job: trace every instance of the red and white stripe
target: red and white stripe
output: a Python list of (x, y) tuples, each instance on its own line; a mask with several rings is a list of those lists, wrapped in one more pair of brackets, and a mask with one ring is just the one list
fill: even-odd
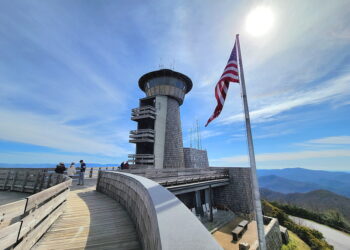
[[(217, 101), (217, 105), (214, 111), (214, 112), (207, 122), (206, 126), (213, 120), (217, 117), (218, 117), (222, 110), (226, 97), (228, 91), (229, 85), (230, 82), (234, 82), (239, 83), (239, 74), (238, 69), (237, 58), (231, 58), (232, 56), (237, 57), (235, 53), (231, 53), (231, 56), (228, 62), (220, 79), (216, 85), (215, 90), (215, 97)], [(236, 46), (234, 46), (233, 50), (236, 50)], [(236, 60), (231, 60), (234, 59)]]

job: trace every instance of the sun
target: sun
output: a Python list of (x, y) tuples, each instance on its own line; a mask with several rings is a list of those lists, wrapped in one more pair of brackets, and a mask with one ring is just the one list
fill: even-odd
[(261, 36), (267, 33), (273, 26), (274, 20), (274, 16), (272, 11), (270, 7), (264, 6), (259, 6), (252, 10), (248, 15), (246, 19), (246, 31), (250, 34), (257, 37)]

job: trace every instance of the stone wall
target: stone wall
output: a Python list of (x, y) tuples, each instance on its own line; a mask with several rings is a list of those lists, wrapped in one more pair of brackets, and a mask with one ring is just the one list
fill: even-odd
[(153, 181), (144, 177), (126, 173), (107, 171), (100, 171), (96, 189), (121, 203), (130, 215), (134, 222), (142, 244), (142, 248), (146, 250), (173, 250), (177, 249), (192, 250), (197, 250), (210, 249), (217, 250), (222, 249), (208, 231), (183, 203), (165, 188)]
[(209, 166), (208, 158), (206, 150), (201, 150), (193, 148), (183, 148), (184, 154), (185, 168), (208, 168)]
[(99, 171), (99, 173), (96, 190), (103, 193), (119, 202), (127, 211), (135, 224), (137, 233), (138, 233), (143, 249), (149, 249), (162, 250), (159, 230), (157, 220), (156, 211), (152, 201), (150, 198), (146, 188), (135, 179), (127, 176), (127, 175), (114, 172)]
[(265, 236), (267, 249), (272, 250), (280, 250), (282, 246), (282, 239), (278, 220), (275, 218), (270, 218), (271, 220), (269, 223), (265, 228)]
[(178, 101), (172, 98), (168, 97), (167, 108), (166, 130), (165, 137), (165, 144), (164, 157), (163, 168), (185, 168), (184, 161), (183, 144), (182, 137), (182, 133), (180, 116), (179, 105)]
[(238, 168), (234, 167), (226, 168), (220, 168), (212, 167), (209, 169), (224, 169), (228, 170), (229, 175), (230, 179), (230, 184), (222, 187), (216, 187), (213, 191), (214, 204), (220, 207), (224, 207), (228, 208), (235, 213), (246, 218), (250, 220), (254, 218), (254, 208), (252, 200), (251, 179), (250, 172), (250, 168)]
[(167, 108), (167, 101), (168, 97), (164, 96), (156, 96), (155, 100), (156, 100), (155, 104), (156, 110), (156, 118), (154, 128), (155, 132), (154, 151), (154, 167), (157, 169), (162, 169), (163, 167), (164, 161), (165, 139), (166, 130)]
[[(281, 233), (279, 223), (277, 219), (276, 218), (264, 216), (264, 220), (265, 228), (264, 226), (266, 244), (266, 248), (269, 250), (280, 250), (283, 244), (282, 241)], [(255, 242), (251, 247), (252, 250), (259, 250), (258, 241), (255, 241)]]

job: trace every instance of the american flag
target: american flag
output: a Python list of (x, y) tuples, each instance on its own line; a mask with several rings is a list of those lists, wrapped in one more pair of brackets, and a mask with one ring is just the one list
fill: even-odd
[(235, 44), (232, 51), (226, 66), (222, 75), (215, 88), (215, 97), (217, 101), (217, 105), (214, 111), (214, 112), (207, 122), (206, 126), (213, 120), (220, 115), (221, 112), (225, 101), (229, 86), (229, 82), (234, 82), (239, 83), (238, 62), (237, 57), (236, 42)]

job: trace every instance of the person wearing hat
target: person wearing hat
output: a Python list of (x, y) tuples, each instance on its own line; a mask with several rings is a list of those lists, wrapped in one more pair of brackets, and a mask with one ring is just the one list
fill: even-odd
[(55, 172), (59, 174), (63, 174), (66, 169), (66, 168), (63, 162), (60, 162), (56, 167)]
[(73, 178), (76, 173), (75, 163), (73, 161), (67, 171), (67, 175), (71, 178)]

